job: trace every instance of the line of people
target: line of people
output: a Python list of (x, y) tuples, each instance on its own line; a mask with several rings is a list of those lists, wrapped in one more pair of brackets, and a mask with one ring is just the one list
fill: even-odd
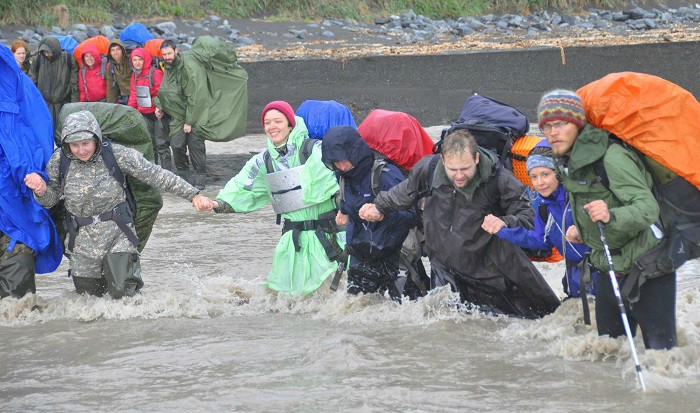
[[(587, 125), (582, 102), (574, 92), (558, 90), (543, 95), (538, 107), (539, 125), (548, 142), (530, 155), (527, 168), (536, 190), (535, 205), (544, 205), (547, 213), (540, 215), (523, 195), (524, 187), (489, 151), (479, 147), (470, 132), (458, 128), (441, 140), (440, 153), (422, 158), (411, 170), (406, 180), (391, 163), (381, 170), (378, 194), (373, 193), (372, 172), (375, 156), (352, 126), (331, 127), (320, 141), (310, 140), (304, 121), (287, 102), (273, 101), (265, 107), (260, 118), (267, 137), (267, 149), (252, 157), (213, 200), (199, 194), (197, 187), (145, 160), (136, 150), (103, 144), (99, 125), (90, 112), (70, 114), (63, 126), (61, 147), (47, 164), (48, 181), (39, 173), (28, 173), (24, 180), (40, 204), (51, 207), (62, 194), (76, 227), (68, 251), (76, 291), (100, 295), (107, 291), (114, 297), (133, 295), (143, 286), (133, 239), (133, 216), (118, 180), (105, 187), (110, 170), (105, 153), (111, 153), (122, 172), (190, 200), (197, 210), (221, 213), (248, 213), (271, 202), (284, 232), (275, 250), (267, 287), (296, 296), (314, 292), (344, 263), (343, 256), (349, 254), (348, 293), (388, 292), (393, 299), (422, 296), (428, 287), (450, 286), (463, 301), (494, 313), (538, 318), (554, 311), (561, 303), (520, 247), (556, 247), (569, 260), (563, 286), (573, 296), (587, 291), (596, 293), (596, 321), (599, 334), (624, 335), (609, 280), (594, 274), (606, 271), (607, 265), (595, 222), (603, 222), (616, 270), (623, 284), (634, 260), (661, 242), (651, 226), (660, 214), (649, 175), (633, 161), (633, 154), (619, 145), (608, 145), (607, 133)], [(628, 309), (632, 326), (640, 325), (647, 348), (669, 348), (676, 345), (675, 316), (675, 272), (642, 285), (639, 300)], [(425, 252), (431, 263), (430, 277), (401, 262), (401, 245), (421, 217), (423, 225)], [(168, 76), (182, 105), (187, 105), (188, 82), (180, 77), (177, 46), (164, 42), (162, 48)], [(132, 53), (131, 93), (135, 85), (153, 87), (158, 78), (146, 70), (148, 55)], [(590, 164), (602, 157), (610, 177), (610, 189), (604, 191), (596, 184)], [(187, 119), (172, 119), (179, 139), (196, 148), (198, 144)], [(39, 48), (46, 61), (64, 58), (46, 41)], [(580, 262), (589, 263), (593, 270), (590, 280), (582, 278)], [(164, 116), (156, 96), (154, 114), (154, 125)], [(60, 164), (65, 157), (71, 164), (63, 175)]]
[(128, 105), (138, 110), (143, 116), (150, 133), (156, 157), (156, 163), (166, 169), (171, 170), (190, 182), (199, 189), (204, 189), (206, 182), (206, 154), (204, 140), (192, 131), (192, 125), (185, 119), (174, 118), (158, 107), (158, 95), (162, 85), (166, 83), (165, 92), (185, 106), (193, 104), (186, 98), (190, 93), (188, 89), (193, 83), (182, 66), (177, 45), (171, 40), (164, 40), (161, 45), (162, 63), (156, 61), (146, 49), (139, 48), (129, 51), (119, 39), (111, 40), (107, 55), (101, 55), (95, 45), (87, 44), (80, 49), (79, 65), (70, 53), (61, 49), (60, 41), (52, 36), (48, 36), (40, 42), (35, 59), (30, 62), (28, 45), (18, 39), (11, 47), (17, 63), (32, 80), (42, 94), (55, 122), (63, 106), (71, 102), (102, 102)]

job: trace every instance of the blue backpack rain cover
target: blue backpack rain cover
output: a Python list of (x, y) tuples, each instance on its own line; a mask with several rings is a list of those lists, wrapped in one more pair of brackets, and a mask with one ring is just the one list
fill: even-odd
[(0, 191), (0, 230), (11, 238), (8, 250), (13, 249), (16, 242), (21, 242), (33, 249), (37, 254), (35, 269), (36, 273), (46, 273), (54, 271), (61, 262), (63, 252), (62, 243), (47, 210), (34, 200), (33, 193), (23, 182), (25, 175), (36, 171), (48, 182), (48, 177), (44, 171), (54, 149), (52, 118), (42, 96), (29, 78), (19, 68), (10, 49), (0, 43), (0, 172), (2, 183)]
[(121, 32), (119, 38), (123, 43), (128, 44), (134, 43), (138, 44), (138, 47), (142, 47), (147, 41), (154, 38), (145, 26), (142, 23), (136, 22), (125, 27)]
[(311, 100), (307, 100), (300, 105), (295, 114), (303, 118), (307, 127), (310, 137), (314, 139), (321, 139), (328, 129), (335, 126), (351, 126), (357, 129), (357, 126), (349, 108), (342, 104), (334, 100), (325, 101)]
[(79, 43), (71, 36), (59, 35), (55, 35), (55, 37), (59, 40), (61, 47), (61, 49), (66, 51), (70, 54), (72, 55), (73, 54), (75, 49), (78, 45)]

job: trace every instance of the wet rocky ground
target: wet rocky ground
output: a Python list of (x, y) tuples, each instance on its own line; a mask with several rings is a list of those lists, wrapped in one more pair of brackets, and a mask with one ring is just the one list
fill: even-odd
[[(527, 15), (519, 14), (487, 15), (454, 19), (431, 19), (413, 12), (376, 18), (369, 24), (351, 19), (311, 22), (271, 21), (256, 19), (234, 19), (213, 15), (197, 20), (135, 20), (145, 25), (154, 37), (174, 39), (186, 49), (197, 36), (208, 34), (237, 45), (241, 61), (290, 60), (317, 58), (345, 59), (364, 55), (449, 53), (480, 50), (523, 48), (550, 46), (652, 43), (700, 40), (700, 4), (688, 3), (674, 7), (659, 5), (655, 7), (643, 7), (632, 3), (631, 7), (619, 10), (590, 9), (576, 14), (543, 11)], [(123, 21), (100, 25), (75, 24), (65, 29), (58, 27), (45, 28), (10, 25), (0, 28), (0, 42), (8, 44), (16, 38), (22, 38), (34, 49), (44, 36), (51, 34), (73, 36), (78, 42), (100, 34), (110, 38), (118, 37), (122, 29), (134, 21)]]

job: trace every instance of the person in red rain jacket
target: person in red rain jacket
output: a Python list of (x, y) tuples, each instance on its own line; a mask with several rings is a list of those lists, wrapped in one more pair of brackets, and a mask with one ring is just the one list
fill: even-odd
[(102, 63), (103, 58), (99, 53), (97, 49), (94, 45), (87, 45), (82, 49), (80, 58), (81, 62), (81, 66), (78, 76), (79, 102), (97, 102), (106, 100), (107, 87), (104, 70)]
[(162, 69), (152, 66), (152, 56), (144, 48), (135, 48), (131, 54), (131, 63), (133, 72), (130, 83), (131, 87), (128, 105), (137, 109), (143, 115), (149, 130), (152, 140), (157, 163), (163, 168), (168, 170), (172, 170), (171, 152), (169, 138), (168, 122), (164, 122), (155, 116), (155, 106), (152, 99), (157, 96), (163, 77)]

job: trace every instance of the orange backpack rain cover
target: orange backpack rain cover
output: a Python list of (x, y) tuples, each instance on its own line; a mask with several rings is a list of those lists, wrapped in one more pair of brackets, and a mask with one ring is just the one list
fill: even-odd
[(405, 113), (377, 109), (371, 112), (358, 127), (358, 132), (367, 143), (370, 148), (385, 155), (399, 166), (405, 170), (409, 170), (424, 156), (432, 153), (433, 141), (415, 118)]
[(700, 189), (700, 103), (692, 94), (677, 85), (656, 76), (631, 72), (622, 72), (610, 74), (579, 89), (577, 93), (582, 99), (588, 120), (592, 125), (612, 133), (677, 174), (681, 176)]
[(77, 46), (74, 51), (74, 55), (79, 66), (83, 64), (80, 58), (81, 51), (85, 45), (89, 44), (93, 44), (101, 55), (106, 55), (109, 53), (109, 49), (110, 41), (104, 35), (99, 35), (88, 39), (84, 41)]
[(146, 42), (143, 47), (152, 57), (162, 58), (162, 52), (160, 47), (164, 39), (158, 38), (156, 39), (151, 39)]

